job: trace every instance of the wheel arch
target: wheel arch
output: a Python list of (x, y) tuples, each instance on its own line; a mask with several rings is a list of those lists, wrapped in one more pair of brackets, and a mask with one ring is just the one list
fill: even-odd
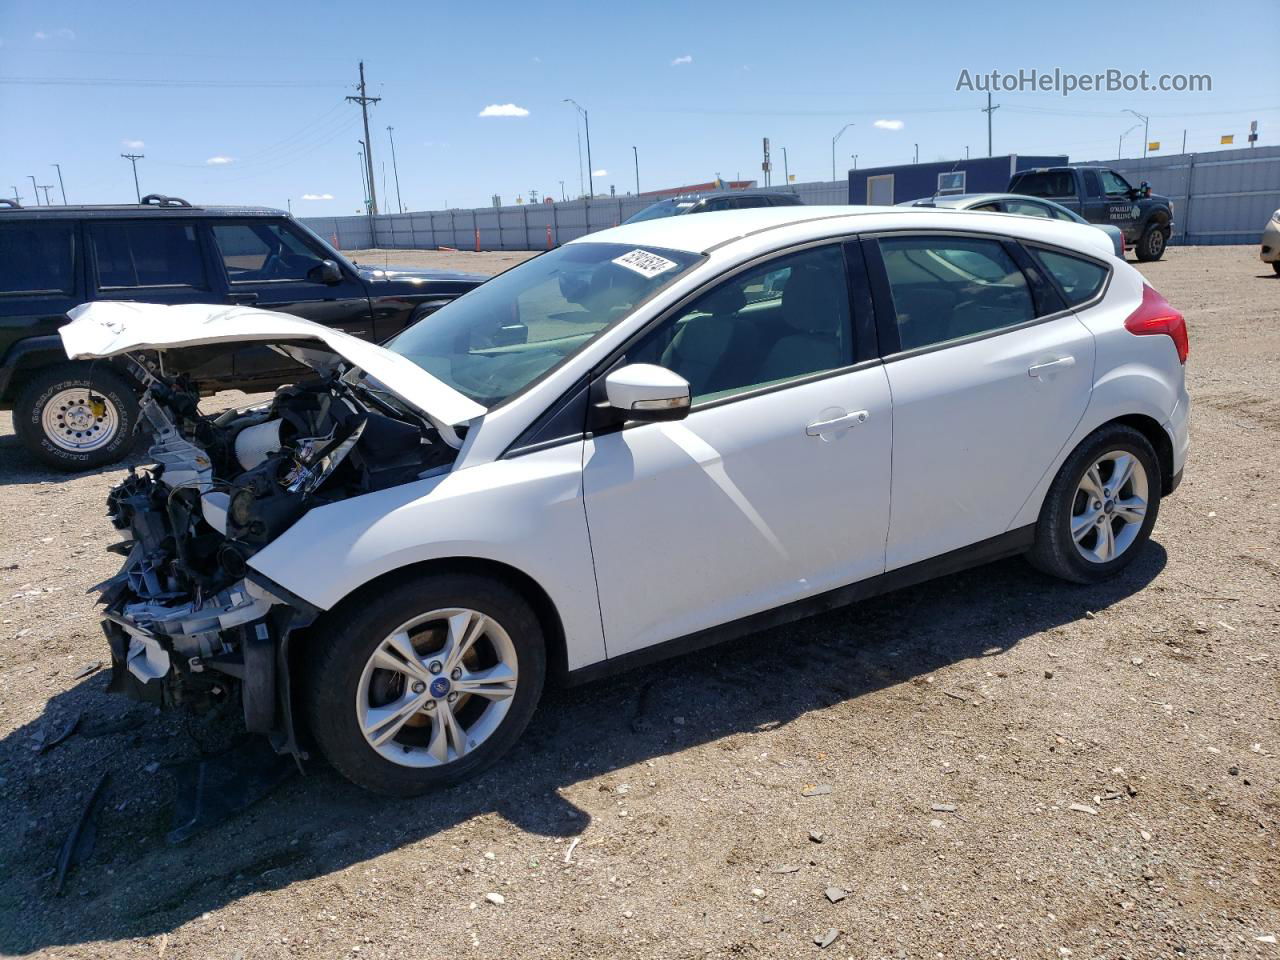
[(533, 608), (543, 632), (547, 657), (548, 677), (560, 682), (568, 675), (568, 658), (566, 634), (560, 614), (546, 589), (527, 573), (509, 564), (486, 558), (461, 556), (426, 559), (385, 572), (358, 586), (321, 614), (306, 632), (322, 629), (326, 621), (353, 606), (357, 606), (370, 596), (408, 581), (436, 574), (466, 574), (496, 579), (514, 588)]
[(1161, 473), (1161, 491), (1163, 496), (1172, 492), (1174, 473), (1174, 456), (1172, 440), (1160, 423), (1150, 416), (1135, 413), (1117, 417), (1098, 426), (1095, 430), (1113, 424), (1120, 424), (1128, 426), (1138, 431), (1150, 442), (1156, 453)]

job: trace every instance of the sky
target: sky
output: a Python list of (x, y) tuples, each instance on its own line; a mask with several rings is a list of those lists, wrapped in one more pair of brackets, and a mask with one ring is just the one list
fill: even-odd
[(1259, 146), (1280, 143), (1280, 97), (1273, 82), (1280, 0), (1234, 0), (1226, 6), (1178, 0), (1149, 5), (1079, 2), (996, 4), (819, 2), (696, 4), (650, 0), (645, 4), (381, 2), (377, 5), (220, 0), (216, 3), (0, 0), (0, 193), (33, 202), (32, 176), (59, 202), (57, 162), (69, 202), (132, 202), (135, 182), (126, 153), (135, 153), (141, 191), (182, 196), (194, 202), (290, 206), (298, 216), (362, 213), (361, 109), (349, 102), (363, 58), (368, 86), (375, 183), (384, 213), (400, 204), (408, 211), (487, 205), (496, 193), (508, 204), (535, 195), (579, 196), (587, 166), (580, 114), (565, 97), (587, 110), (596, 193), (629, 192), (648, 190), (724, 178), (760, 179), (762, 137), (771, 138), (775, 184), (783, 182), (783, 162), (799, 182), (832, 179), (832, 140), (837, 134), (836, 171), (882, 165), (983, 155), (987, 148), (986, 93), (956, 84), (998, 70), (1209, 74), (1211, 92), (995, 92), (993, 153), (1068, 154), (1072, 160), (1114, 159), (1124, 134), (1124, 156), (1141, 155), (1143, 131), (1128, 109), (1146, 115), (1162, 153), (1189, 151), (1217, 150), (1223, 133), (1245, 147), (1250, 120), (1259, 121)]

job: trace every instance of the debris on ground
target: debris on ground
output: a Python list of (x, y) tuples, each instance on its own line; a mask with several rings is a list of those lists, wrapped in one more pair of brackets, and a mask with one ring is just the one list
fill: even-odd
[(820, 949), (824, 949), (830, 946), (839, 936), (839, 930), (833, 927), (828, 929), (826, 932), (814, 938), (814, 942)]
[(804, 786), (801, 791), (801, 795), (805, 797), (810, 797), (828, 795), (832, 792), (830, 786), (826, 784), (818, 784), (816, 785), (810, 784)]
[(54, 882), (54, 894), (59, 895), (63, 892), (67, 876), (70, 870), (86, 861), (92, 853), (96, 840), (96, 818), (102, 802), (105, 787), (109, 779), (109, 773), (103, 772), (90, 793), (82, 809), (81, 814), (72, 830), (64, 842), (59, 853)]

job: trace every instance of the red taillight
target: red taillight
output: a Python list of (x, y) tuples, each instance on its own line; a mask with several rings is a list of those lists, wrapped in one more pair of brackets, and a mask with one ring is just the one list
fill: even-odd
[(1185, 364), (1189, 351), (1189, 340), (1184, 316), (1170, 305), (1166, 299), (1149, 285), (1144, 284), (1142, 304), (1125, 320), (1125, 329), (1136, 335), (1168, 335), (1173, 341), (1181, 364)]

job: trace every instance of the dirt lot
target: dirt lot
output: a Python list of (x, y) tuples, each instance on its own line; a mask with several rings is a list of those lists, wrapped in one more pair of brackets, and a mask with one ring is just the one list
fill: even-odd
[[(8, 827), (0, 838), (0, 952), (67, 957), (191, 958), (344, 957), (1055, 957), (1280, 957), (1280, 697), (1276, 670), (1280, 655), (1280, 280), (1262, 271), (1253, 247), (1173, 248), (1165, 261), (1141, 269), (1190, 318), (1194, 447), (1184, 485), (1162, 510), (1153, 543), (1122, 579), (1096, 589), (1065, 586), (1010, 560), (585, 688), (549, 694), (517, 752), (474, 784), (409, 802), (367, 796), (318, 765), (235, 819), (176, 847), (165, 844), (175, 794), (170, 766), (227, 741), (230, 725), (185, 723), (104, 695), (105, 670), (78, 675), (106, 652), (86, 587), (118, 569), (102, 501), (122, 469), (68, 478), (44, 472), (17, 447), (7, 413), (0, 423), (0, 801)], [(102, 772), (109, 771), (93, 855), (55, 896), (52, 877), (61, 844)], [(508, 266), (511, 256), (396, 252), (390, 260), (484, 269)], [(34, 749), (80, 714), (78, 733), (43, 754)], [(813, 941), (833, 928), (839, 935), (822, 953)]]

